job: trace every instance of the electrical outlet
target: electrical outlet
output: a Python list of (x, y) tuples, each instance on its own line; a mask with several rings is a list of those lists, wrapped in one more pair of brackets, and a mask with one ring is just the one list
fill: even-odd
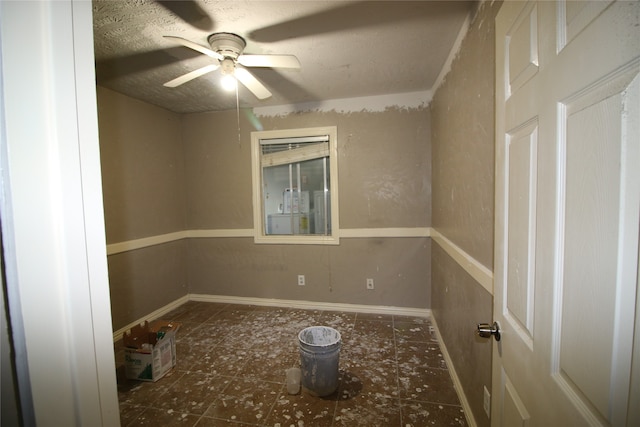
[(298, 275), (298, 285), (300, 286), (304, 286), (305, 284), (305, 276), (303, 275)]
[(372, 278), (368, 278), (367, 280), (366, 278), (366, 288), (369, 290), (373, 290), (374, 288), (374, 280)]
[(491, 398), (490, 393), (487, 388), (488, 387), (484, 386), (484, 393), (483, 406), (484, 410), (488, 417), (490, 417)]

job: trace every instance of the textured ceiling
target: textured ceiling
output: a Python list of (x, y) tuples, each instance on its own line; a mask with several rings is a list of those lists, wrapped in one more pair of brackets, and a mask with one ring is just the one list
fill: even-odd
[(232, 32), (244, 37), (247, 42), (244, 54), (293, 54), (301, 63), (301, 70), (261, 68), (250, 68), (251, 72), (273, 93), (272, 97), (260, 101), (243, 87), (239, 87), (239, 107), (250, 107), (319, 102), (325, 100), (430, 90), (445, 63), (472, 3), (465, 1), (383, 1), (363, 2), (339, 1), (240, 1), (184, 0), (180, 1), (138, 0), (115, 1), (93, 0), (95, 53), (98, 84), (140, 100), (178, 112), (194, 112), (236, 109), (236, 95), (220, 89), (218, 70), (175, 88), (164, 87), (163, 83), (208, 64), (215, 60), (164, 38), (164, 35), (181, 37), (207, 47), (208, 34), (216, 32)]

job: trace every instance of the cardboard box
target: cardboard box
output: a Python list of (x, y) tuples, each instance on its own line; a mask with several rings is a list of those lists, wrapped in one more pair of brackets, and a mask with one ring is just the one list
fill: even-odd
[(154, 382), (161, 378), (176, 365), (176, 353), (175, 336), (180, 324), (175, 322), (169, 322), (158, 320), (151, 323), (145, 322), (124, 333), (123, 339), (125, 358), (125, 373), (127, 378), (137, 380)]

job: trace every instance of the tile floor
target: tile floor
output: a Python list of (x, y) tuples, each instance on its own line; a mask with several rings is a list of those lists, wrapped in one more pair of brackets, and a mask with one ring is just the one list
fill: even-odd
[[(161, 318), (181, 322), (177, 336), (177, 365), (169, 374), (154, 383), (124, 379), (124, 357), (121, 340), (115, 344), (118, 373), (118, 388), (122, 426), (273, 426), (278, 427), (399, 426), (468, 426), (446, 365), (428, 319), (399, 316), (197, 302), (189, 302)], [(286, 368), (300, 366), (297, 335), (305, 326), (330, 325), (342, 334), (338, 391), (325, 398), (313, 397), (304, 391), (294, 396), (286, 392), (285, 373)]]

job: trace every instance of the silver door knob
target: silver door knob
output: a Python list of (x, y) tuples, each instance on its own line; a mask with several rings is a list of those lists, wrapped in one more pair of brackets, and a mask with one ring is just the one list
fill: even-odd
[(489, 338), (494, 335), (496, 341), (500, 341), (500, 332), (498, 323), (494, 322), (493, 324), (481, 323), (477, 325), (477, 334), (481, 337), (485, 338)]

